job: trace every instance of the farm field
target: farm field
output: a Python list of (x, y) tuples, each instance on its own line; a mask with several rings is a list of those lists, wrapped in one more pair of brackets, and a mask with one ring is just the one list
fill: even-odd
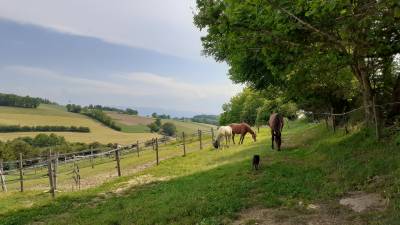
[[(115, 112), (110, 112), (110, 111), (106, 113), (115, 120), (117, 124), (121, 127), (123, 132), (133, 133), (142, 132), (150, 132), (150, 129), (146, 126), (154, 121), (154, 119), (149, 117), (137, 116), (122, 114)], [(177, 132), (180, 133), (184, 132), (187, 133), (192, 133), (197, 132), (198, 129), (204, 130), (208, 130), (212, 128), (216, 129), (216, 126), (211, 125), (207, 124), (192, 122), (188, 122), (178, 121), (170, 119), (161, 119), (162, 123), (169, 122), (174, 123), (177, 128)]]
[[(400, 137), (382, 144), (374, 140), (373, 135), (368, 131), (360, 131), (347, 135), (341, 130), (334, 133), (321, 124), (309, 124), (302, 122), (294, 122), (284, 131), (282, 152), (272, 151), (270, 147), (268, 129), (262, 128), (257, 143), (253, 143), (248, 136), (243, 146), (236, 145), (221, 151), (215, 151), (210, 148), (191, 152), (185, 157), (175, 157), (161, 162), (160, 166), (154, 166), (120, 178), (112, 178), (103, 185), (78, 192), (61, 192), (55, 201), (51, 200), (48, 193), (41, 191), (29, 191), (25, 193), (12, 192), (0, 194), (0, 224), (180, 224), (357, 224), (397, 224), (400, 218), (398, 211), (400, 200), (398, 195), (400, 166), (400, 158), (397, 147)], [(372, 193), (390, 199), (382, 210), (366, 211), (357, 213), (339, 204), (339, 200), (354, 191)], [(251, 169), (251, 157), (255, 154), (261, 154), (261, 168), (258, 172)]]
[[(36, 109), (32, 109), (9, 107), (0, 107), (0, 124), (11, 125), (27, 125), (31, 126), (38, 125), (53, 125), (76, 126), (85, 126), (90, 128), (91, 133), (57, 132), (60, 135), (64, 136), (68, 141), (75, 142), (81, 142), (88, 143), (96, 141), (104, 144), (111, 143), (129, 144), (133, 142), (150, 139), (156, 136), (155, 134), (145, 133), (129, 133), (119, 132), (109, 128), (94, 120), (83, 115), (67, 112), (65, 108), (60, 106), (42, 104)], [(8, 140), (23, 136), (34, 136), (40, 133), (52, 133), (50, 132), (16, 132), (14, 133), (0, 133), (0, 140)]]

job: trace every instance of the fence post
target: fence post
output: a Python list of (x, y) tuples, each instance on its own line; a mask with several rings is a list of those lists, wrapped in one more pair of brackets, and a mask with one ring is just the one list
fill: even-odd
[(199, 142), (200, 146), (200, 150), (203, 149), (202, 142), (202, 132), (199, 128), (198, 130)]
[(93, 149), (91, 149), (91, 155), (90, 159), (92, 170), (94, 167), (94, 160)]
[(58, 163), (58, 159), (59, 153), (58, 152), (54, 155), (56, 155), (56, 159), (55, 157), (53, 164), (54, 163), (53, 171), (53, 175), (54, 189), (56, 192), (57, 188), (57, 175)]
[(139, 141), (137, 141), (137, 146), (136, 144), (137, 151), (137, 155), (139, 158)]
[(379, 128), (377, 116), (376, 109), (375, 99), (375, 95), (374, 94), (372, 104), (374, 117), (375, 123), (376, 137), (379, 141), (380, 137)]
[(182, 137), (183, 151), (183, 156), (186, 156), (186, 147), (185, 138), (185, 134), (186, 133), (182, 132)]
[(20, 153), (19, 156), (19, 164), (20, 180), (20, 191), (22, 192), (24, 191), (23, 176), (23, 164), (22, 157), (22, 153)]
[(335, 115), (333, 115), (333, 108), (331, 108), (331, 114), (330, 112), (331, 116), (333, 131), (335, 132), (336, 131), (335, 122), (336, 124), (335, 119)]
[(155, 144), (156, 156), (156, 160), (158, 166), (159, 164), (159, 155), (158, 142), (158, 138), (155, 138)]
[(52, 160), (51, 151), (50, 149), (48, 156), (48, 171), (50, 187), (50, 192), (53, 198), (55, 198), (54, 182), (53, 178), (54, 180), (53, 171), (53, 167)]
[(119, 177), (121, 176), (120, 163), (119, 150), (118, 146), (115, 152), (115, 154), (117, 165), (117, 169), (118, 175)]
[(0, 177), (2, 188), (3, 191), (6, 192), (7, 192), (7, 190), (5, 178), (3, 174), (3, 159), (0, 159)]

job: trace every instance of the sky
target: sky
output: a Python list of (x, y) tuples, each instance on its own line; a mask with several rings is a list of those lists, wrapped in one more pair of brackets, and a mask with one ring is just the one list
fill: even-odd
[(153, 110), (178, 116), (190, 116), (201, 113), (216, 114), (221, 113), (221, 105), (241, 90), (242, 85), (232, 84), (227, 75), (228, 67), (225, 63), (217, 63), (211, 58), (202, 55), (200, 37), (205, 35), (204, 31), (199, 31), (193, 24), (194, 0), (120, 0), (116, 1), (102, 0), (37, 0), (33, 1), (19, 0), (0, 0), (0, 92), (43, 97), (63, 104), (72, 103), (85, 105), (94, 104), (121, 107), (131, 107), (139, 109), (139, 113), (146, 114)]

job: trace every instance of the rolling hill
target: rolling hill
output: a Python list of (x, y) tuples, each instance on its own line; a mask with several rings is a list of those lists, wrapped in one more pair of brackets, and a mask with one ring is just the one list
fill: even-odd
[[(39, 108), (21, 108), (0, 106), (0, 124), (7, 125), (26, 125), (30, 126), (45, 125), (81, 126), (89, 127), (91, 131), (90, 133), (83, 133), (63, 132), (57, 134), (64, 136), (68, 141), (89, 143), (96, 141), (106, 144), (111, 142), (113, 143), (128, 144), (133, 142), (150, 139), (157, 135), (146, 132), (128, 133), (115, 131), (105, 126), (98, 122), (83, 115), (67, 112), (65, 108), (61, 106), (54, 105), (40, 104)], [(14, 133), (0, 133), (0, 140), (8, 140), (23, 136), (34, 136), (40, 133), (52, 133), (50, 132), (16, 132)]]
[[(122, 114), (121, 113), (108, 111), (106, 113), (116, 121), (117, 125), (121, 127), (123, 132), (133, 133), (137, 133), (150, 132), (150, 129), (146, 126), (153, 122), (154, 118), (147, 117)], [(184, 132), (189, 134), (190, 133), (195, 133), (199, 129), (204, 130), (208, 130), (212, 128), (216, 129), (216, 126), (207, 124), (192, 122), (186, 122), (169, 119), (162, 119), (162, 123), (169, 122), (174, 123), (177, 128), (178, 133)]]

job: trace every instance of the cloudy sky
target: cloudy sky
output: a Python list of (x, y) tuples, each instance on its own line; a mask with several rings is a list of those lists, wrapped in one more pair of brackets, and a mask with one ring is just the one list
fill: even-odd
[(145, 108), (146, 107), (167, 109), (177, 111), (187, 115), (191, 112), (202, 113), (220, 113), (222, 104), (242, 88), (234, 84), (227, 78), (227, 65), (214, 62), (213, 58), (206, 58), (201, 55), (201, 33), (192, 23), (192, 13), (195, 8), (195, 0), (120, 0), (116, 1), (102, 0), (0, 0), (0, 92), (45, 97), (60, 103), (97, 104), (116, 106)]

